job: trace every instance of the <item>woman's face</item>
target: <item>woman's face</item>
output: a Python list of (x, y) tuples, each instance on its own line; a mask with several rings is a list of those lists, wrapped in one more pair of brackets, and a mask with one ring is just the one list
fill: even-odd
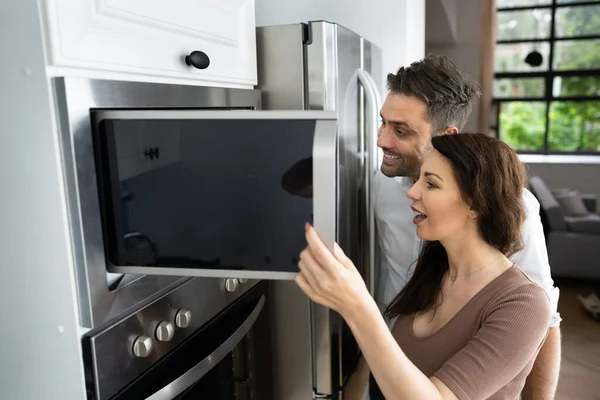
[(442, 241), (454, 237), (463, 237), (476, 229), (476, 214), (463, 199), (456, 181), (450, 161), (436, 150), (432, 150), (425, 159), (421, 169), (419, 178), (407, 193), (408, 198), (413, 200), (412, 208), (415, 213), (413, 221), (416, 225), (416, 233), (421, 239), (429, 241)]

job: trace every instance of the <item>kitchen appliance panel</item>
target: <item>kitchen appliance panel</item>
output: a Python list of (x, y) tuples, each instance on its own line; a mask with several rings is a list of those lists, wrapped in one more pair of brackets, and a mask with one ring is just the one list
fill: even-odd
[[(264, 90), (263, 99), (270, 109), (299, 108), (301, 98), (306, 99), (305, 110), (325, 110), (335, 112), (338, 118), (338, 207), (336, 239), (355, 263), (372, 291), (373, 273), (370, 244), (375, 239), (370, 230), (369, 171), (370, 150), (376, 141), (379, 106), (372, 92), (377, 89), (370, 75), (371, 71), (380, 69), (380, 49), (344, 27), (324, 21), (315, 21), (305, 24), (259, 27), (257, 33), (259, 54), (267, 54), (271, 57), (259, 58), (259, 89)], [(343, 387), (354, 368), (359, 356), (359, 349), (346, 324), (336, 313), (308, 301), (303, 293), (285, 282), (273, 282), (274, 307), (273, 312), (275, 344), (275, 364), (283, 367), (276, 370), (276, 392), (279, 397), (294, 400), (305, 399), (311, 390), (314, 398), (343, 396)], [(304, 49), (304, 72), (298, 71), (299, 37)], [(296, 84), (302, 77), (306, 90), (300, 97), (297, 85), (286, 86), (284, 82), (289, 79)], [(310, 352), (311, 380), (306, 375), (307, 360), (301, 355)], [(285, 363), (290, 359), (298, 359), (298, 364), (293, 369)], [(310, 336), (301, 328), (307, 321), (311, 323)]]
[[(100, 190), (103, 220), (111, 271), (163, 275), (204, 276), (264, 279), (294, 279), (298, 271), (298, 255), (306, 245), (303, 224), (311, 220), (329, 246), (335, 241), (337, 169), (336, 147), (337, 143), (336, 116), (326, 112), (156, 110), (94, 111), (97, 168), (100, 172)], [(147, 143), (153, 154), (163, 154), (162, 148), (153, 147), (151, 127), (159, 126), (158, 135), (163, 139), (177, 137), (177, 155), (169, 164), (147, 165), (134, 171), (119, 158), (119, 150), (127, 154), (128, 142), (141, 132), (141, 140)], [(121, 206), (123, 197), (130, 198), (128, 208)]]
[(77, 77), (58, 77), (52, 79), (53, 91), (58, 106), (57, 117), (60, 128), (60, 139), (73, 254), (74, 259), (80, 322), (83, 327), (92, 328), (105, 323), (157, 297), (188, 280), (187, 277), (173, 276), (127, 275), (108, 273), (102, 230), (92, 135), (91, 111), (97, 109), (121, 109), (125, 110), (142, 109), (240, 109), (255, 110), (261, 108), (260, 92), (256, 90), (246, 90), (135, 82), (90, 79)]
[[(308, 85), (309, 109), (322, 109), (336, 112), (339, 121), (338, 148), (338, 228), (336, 240), (360, 269), (365, 267), (360, 261), (359, 207), (361, 164), (359, 150), (359, 89), (357, 72), (361, 65), (361, 36), (339, 25), (318, 21), (309, 24), (311, 42), (306, 47), (308, 71)], [(347, 340), (346, 326), (339, 314), (314, 303), (312, 309), (314, 366), (313, 373), (313, 382), (316, 395), (336, 393), (344, 384), (344, 377), (347, 373), (344, 367), (351, 365), (358, 352), (355, 344)]]
[[(257, 53), (258, 77), (263, 109), (268, 110), (303, 110), (308, 109), (306, 57), (305, 45), (309, 40), (308, 24), (292, 24), (278, 26), (264, 27), (258, 28), (256, 33), (257, 47), (261, 49)], [(273, 34), (277, 35), (277, 40), (273, 39)]]
[(111, 325), (88, 332), (82, 340), (89, 400), (144, 398), (156, 399), (187, 399), (214, 394), (218, 398), (235, 400), (270, 399), (272, 391), (270, 376), (271, 343), (269, 329), (269, 291), (267, 283), (250, 280), (237, 283), (232, 291), (232, 280), (201, 278), (188, 281), (140, 310)]

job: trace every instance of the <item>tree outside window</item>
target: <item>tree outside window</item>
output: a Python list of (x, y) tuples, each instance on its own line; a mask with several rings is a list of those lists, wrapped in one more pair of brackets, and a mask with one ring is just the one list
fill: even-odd
[(492, 128), (498, 132), (498, 136), (519, 152), (530, 153), (571, 153), (600, 154), (600, 0), (590, 1), (564, 0), (497, 0), (498, 7), (497, 22), (497, 42), (495, 58), (494, 103), (497, 120)]

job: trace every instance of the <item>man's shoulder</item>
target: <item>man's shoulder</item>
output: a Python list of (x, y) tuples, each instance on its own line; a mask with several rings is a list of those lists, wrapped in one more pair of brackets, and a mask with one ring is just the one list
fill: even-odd
[(528, 215), (532, 210), (537, 215), (539, 212), (540, 207), (540, 203), (539, 202), (535, 196), (529, 189), (523, 187), (522, 198)]

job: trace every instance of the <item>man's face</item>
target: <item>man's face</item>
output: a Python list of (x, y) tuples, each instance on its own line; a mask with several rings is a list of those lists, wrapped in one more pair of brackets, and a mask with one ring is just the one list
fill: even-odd
[(426, 119), (427, 105), (416, 97), (390, 92), (387, 97), (381, 109), (381, 123), (378, 133), (377, 145), (383, 150), (384, 155), (381, 170), (383, 174), (389, 177), (404, 176), (417, 177), (421, 166), (425, 157), (432, 148), (431, 141), (433, 127)]

